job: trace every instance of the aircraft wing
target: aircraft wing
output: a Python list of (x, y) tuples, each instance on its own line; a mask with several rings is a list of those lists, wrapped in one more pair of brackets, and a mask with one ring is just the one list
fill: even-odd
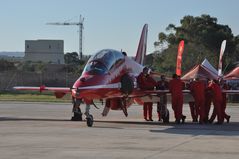
[(223, 90), (222, 92), (229, 94), (239, 94), (239, 90)]
[[(170, 91), (168, 90), (147, 90), (142, 92), (145, 92), (143, 93), (150, 94), (155, 94), (166, 93), (170, 93)], [(222, 90), (222, 92), (230, 94), (239, 94), (239, 90)], [(190, 93), (190, 90), (184, 90), (181, 92), (186, 93)]]
[(48, 87), (42, 86), (38, 87), (22, 86), (16, 86), (14, 87), (13, 88), (13, 89), (18, 90), (22, 90), (37, 91), (41, 91), (39, 92), (45, 91), (49, 91), (54, 92), (56, 98), (61, 98), (67, 93), (71, 93), (71, 88), (65, 87)]
[[(145, 91), (145, 93), (154, 94), (166, 93), (170, 93), (170, 91), (168, 90), (149, 90)], [(184, 90), (181, 92), (186, 93), (190, 93), (190, 90)]]
[[(166, 93), (170, 93), (170, 91), (168, 90), (145, 90), (147, 91), (142, 91), (146, 94), (153, 94), (151, 95), (155, 94)], [(239, 94), (239, 90), (222, 90), (222, 92), (229, 94)], [(184, 93), (190, 93), (190, 90), (185, 90), (181, 91)]]
[[(39, 91), (46, 91), (59, 92), (70, 93), (71, 91), (71, 89), (75, 89), (77, 88), (61, 87), (50, 87), (42, 86), (38, 87), (30, 86), (17, 86), (13, 87), (13, 89), (18, 90), (22, 90)], [(115, 83), (113, 84), (99, 85), (90, 86), (80, 87), (76, 89), (82, 90), (86, 90), (103, 89), (120, 89), (121, 86), (120, 83)]]
[(69, 93), (71, 92), (71, 88), (67, 87), (48, 87), (42, 86), (38, 87), (24, 86), (15, 86), (17, 87), (13, 87), (13, 89), (18, 90), (24, 90), (37, 91), (41, 91), (39, 92), (44, 91), (49, 91), (56, 92)]
[[(148, 96), (159, 96), (161, 94), (165, 94), (163, 93), (170, 94), (170, 91), (168, 90), (147, 90), (135, 89), (132, 93), (128, 95), (128, 97), (133, 98), (138, 98)], [(125, 95), (121, 94), (119, 94), (118, 95), (111, 97), (113, 98), (118, 97), (122, 97)], [(183, 90), (183, 93), (190, 93), (190, 90)]]

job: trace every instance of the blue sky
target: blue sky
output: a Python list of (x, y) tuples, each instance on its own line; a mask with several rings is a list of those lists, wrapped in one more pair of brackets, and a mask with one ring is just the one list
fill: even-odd
[(228, 25), (232, 30), (234, 35), (239, 35), (239, 14), (238, 12), (239, 0), (1, 0), (0, 11), (1, 28), (0, 31), (0, 51), (24, 51), (24, 46), (25, 40), (48, 39), (59, 39), (64, 40), (65, 46), (65, 52), (78, 51), (78, 28), (75, 26), (58, 26), (46, 25), (47, 22), (63, 22), (67, 21), (74, 22), (78, 21), (80, 13), (85, 19), (84, 24), (83, 53), (88, 54), (92, 54), (100, 49), (109, 48), (126, 51), (131, 56), (135, 54), (142, 27), (146, 22), (149, 26), (148, 39), (148, 52), (154, 51), (153, 43), (157, 38), (158, 32), (165, 32), (165, 28), (171, 23), (179, 25), (181, 19), (186, 15), (200, 16), (202, 14), (207, 14), (218, 18), (218, 23)]

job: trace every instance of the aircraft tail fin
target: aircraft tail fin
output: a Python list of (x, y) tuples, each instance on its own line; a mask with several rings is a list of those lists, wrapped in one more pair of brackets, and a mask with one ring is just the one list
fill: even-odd
[(135, 57), (135, 61), (142, 65), (143, 65), (144, 59), (146, 55), (147, 43), (147, 38), (148, 28), (148, 24), (145, 24), (142, 31), (140, 39), (138, 46), (137, 52)]

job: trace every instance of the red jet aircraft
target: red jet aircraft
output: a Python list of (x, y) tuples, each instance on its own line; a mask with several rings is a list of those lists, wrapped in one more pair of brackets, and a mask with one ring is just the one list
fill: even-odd
[(148, 95), (152, 95), (153, 91), (146, 91), (140, 90), (137, 86), (137, 80), (138, 75), (142, 72), (143, 68), (143, 63), (146, 52), (147, 42), (147, 38), (148, 26), (149, 25), (145, 24), (142, 31), (136, 55), (137, 56), (133, 59), (129, 57), (123, 52), (110, 49), (105, 49), (98, 52), (89, 59), (81, 75), (71, 88), (57, 87), (47, 87), (43, 86), (39, 87), (30, 87), (18, 86), (13, 89), (20, 90), (28, 90), (49, 91), (53, 91), (58, 99), (62, 97), (67, 93), (71, 93), (72, 97), (73, 109), (73, 113), (72, 120), (82, 120), (82, 113), (80, 107), (82, 103), (86, 103), (86, 111), (85, 113), (88, 127), (93, 125), (93, 116), (89, 113), (90, 105), (96, 106), (93, 101), (96, 100), (105, 100), (105, 107), (102, 115), (106, 116), (109, 110), (109, 109), (118, 110), (122, 110), (127, 117), (127, 109), (134, 101), (141, 105), (144, 102), (141, 97), (144, 97)]

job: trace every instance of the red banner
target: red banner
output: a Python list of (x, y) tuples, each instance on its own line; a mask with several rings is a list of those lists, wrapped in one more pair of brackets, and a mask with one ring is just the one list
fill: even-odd
[(182, 56), (184, 49), (184, 40), (181, 40), (178, 47), (177, 61), (176, 68), (176, 74), (179, 76), (181, 76), (181, 68)]

